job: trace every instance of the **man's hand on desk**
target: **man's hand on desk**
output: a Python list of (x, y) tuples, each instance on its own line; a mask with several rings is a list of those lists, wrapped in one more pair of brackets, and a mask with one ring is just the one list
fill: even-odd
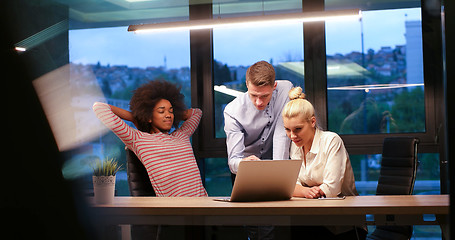
[(250, 155), (250, 156), (243, 158), (242, 161), (248, 160), (251, 161), (255, 161), (262, 160), (257, 157), (258, 156), (252, 155)]

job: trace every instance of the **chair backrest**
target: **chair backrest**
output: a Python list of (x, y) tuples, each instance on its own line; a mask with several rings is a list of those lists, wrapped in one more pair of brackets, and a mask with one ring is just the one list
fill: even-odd
[(135, 154), (135, 153), (128, 149), (126, 149), (127, 165), (127, 175), (129, 187), (130, 195), (133, 196), (156, 196), (155, 192), (152, 186), (146, 169), (142, 163)]
[[(409, 195), (413, 192), (416, 175), (418, 161), (417, 158), (417, 146), (419, 142), (418, 138), (408, 137), (392, 137), (384, 139), (381, 166), (376, 195)], [(367, 240), (380, 240), (384, 239), (393, 240), (409, 240), (412, 236), (413, 230), (413, 226), (377, 226), (375, 230), (367, 236)]]
[(413, 192), (417, 168), (417, 147), (419, 140), (413, 137), (391, 137), (384, 139), (382, 158), (380, 173), (377, 188), (376, 195), (409, 195)]

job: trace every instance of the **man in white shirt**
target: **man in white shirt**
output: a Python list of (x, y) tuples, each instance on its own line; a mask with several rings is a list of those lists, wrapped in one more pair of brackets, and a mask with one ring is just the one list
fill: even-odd
[[(243, 160), (280, 159), (289, 159), (289, 153), (290, 141), (285, 132), (281, 112), (284, 106), (288, 101), (288, 92), (292, 87), (292, 83), (288, 81), (275, 81), (275, 71), (272, 65), (264, 61), (260, 61), (249, 67), (246, 74), (246, 84), (248, 91), (242, 94), (232, 101), (225, 107), (224, 114), (226, 139), (228, 158), (228, 164), (232, 173), (237, 174), (239, 163)], [(274, 226), (261, 226), (259, 227), (247, 226), (247, 230), (249, 239), (274, 239)]]
[(292, 87), (292, 83), (288, 81), (275, 81), (275, 72), (272, 65), (264, 61), (260, 61), (249, 67), (246, 74), (246, 84), (248, 91), (242, 94), (228, 104), (225, 108), (224, 113), (226, 140), (229, 166), (232, 173), (236, 175), (240, 161), (245, 160), (276, 159), (289, 159), (289, 151), (290, 141), (284, 130), (283, 121), (281, 117), (281, 112), (284, 106), (288, 101), (288, 92)]

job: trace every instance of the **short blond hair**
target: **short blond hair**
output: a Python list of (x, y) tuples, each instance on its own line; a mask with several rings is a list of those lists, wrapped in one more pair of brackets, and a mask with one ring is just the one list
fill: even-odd
[(315, 113), (313, 105), (307, 100), (305, 99), (305, 95), (302, 91), (302, 87), (295, 87), (290, 90), (288, 95), (290, 99), (291, 100), (287, 103), (283, 109), (282, 113), (282, 117), (285, 118), (293, 118), (299, 116), (303, 119), (307, 121), (308, 121), (313, 117), (315, 116)]
[(247, 86), (249, 82), (250, 83), (256, 86), (271, 86), (273, 87), (275, 83), (275, 71), (272, 65), (265, 61), (259, 61), (248, 68), (246, 74), (246, 80)]

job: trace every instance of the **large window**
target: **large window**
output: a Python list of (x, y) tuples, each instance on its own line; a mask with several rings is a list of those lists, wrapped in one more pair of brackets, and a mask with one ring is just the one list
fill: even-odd
[[(149, 35), (135, 34), (127, 31), (127, 27), (116, 27), (75, 30), (69, 30), (70, 78), (72, 87), (90, 83), (91, 88), (99, 88), (100, 95), (91, 99), (102, 101), (129, 110), (129, 101), (135, 89), (150, 80), (161, 79), (181, 85), (187, 107), (191, 107), (190, 60), (189, 35), (188, 31), (164, 33)], [(117, 195), (129, 195), (126, 171), (126, 157), (124, 145), (116, 136), (101, 125), (97, 126), (102, 129), (96, 138), (71, 151), (63, 171), (66, 177), (90, 176), (88, 163), (94, 159), (115, 158), (123, 165), (123, 170), (118, 173), (116, 187)], [(90, 122), (99, 123), (91, 109), (92, 102), (80, 101), (84, 96), (76, 96), (72, 99), (74, 104), (79, 104), (80, 111), (75, 114), (75, 118), (93, 117)], [(87, 128), (87, 122), (76, 120), (77, 128)], [(90, 179), (87, 179), (87, 187), (91, 186)]]
[[(216, 138), (225, 138), (223, 109), (226, 105), (235, 98), (238, 93), (246, 92), (245, 77), (246, 71), (249, 66), (259, 61), (264, 60), (270, 63), (274, 66), (276, 73), (276, 79), (281, 80), (289, 80), (296, 86), (300, 86), (304, 87), (303, 48), (303, 25), (300, 23), (281, 26), (257, 27), (250, 27), (230, 29), (217, 29), (213, 30), (213, 46), (214, 58), (213, 65), (214, 105), (214, 118), (215, 134)], [(206, 187), (210, 195), (230, 195), (232, 188), (230, 174), (226, 158), (207, 158), (205, 162), (206, 164)]]
[(214, 76), (213, 83), (215, 87), (215, 98), (214, 102), (215, 110), (215, 129), (216, 137), (221, 138), (225, 138), (223, 111), (226, 104), (233, 100), (237, 94), (223, 91), (225, 88), (238, 91), (237, 93), (246, 91), (245, 78), (246, 71), (249, 66), (259, 61), (264, 60), (270, 63), (274, 66), (276, 73), (276, 79), (281, 80), (289, 80), (295, 85), (304, 87), (303, 62), (304, 58), (303, 53), (303, 25), (300, 23), (280, 26), (250, 27), (230, 29), (215, 29), (213, 32), (213, 49), (214, 55), (213, 70)]
[[(315, 59), (304, 59), (304, 24), (295, 24), (283, 26), (252, 27), (212, 30), (213, 54), (211, 82), (213, 86), (213, 112), (204, 112), (205, 117), (213, 118), (213, 125), (202, 125), (200, 129), (213, 126), (214, 138), (225, 148), (224, 120), (223, 109), (239, 93), (246, 91), (245, 76), (247, 67), (260, 60), (268, 61), (276, 68), (276, 79), (290, 80), (295, 86), (300, 86), (311, 96), (327, 99), (327, 129), (336, 132), (345, 139), (352, 136), (368, 139), (376, 135), (426, 133), (428, 124), (423, 73), (422, 31), (420, 8), (396, 9), (363, 11), (361, 20), (334, 22), (325, 22), (327, 84), (326, 93), (304, 87), (318, 84), (312, 79), (306, 79), (304, 66), (310, 62), (313, 66)], [(190, 32), (175, 32), (147, 35), (134, 34), (126, 31), (125, 27), (73, 30), (69, 31), (69, 43), (72, 81), (77, 82), (85, 75), (91, 76), (101, 92), (100, 99), (126, 109), (133, 90), (148, 80), (163, 79), (181, 84), (187, 106), (191, 107), (191, 94), (194, 90), (190, 84)], [(101, 133), (94, 139), (71, 153), (64, 173), (78, 175), (71, 166), (79, 166), (94, 158), (115, 157), (125, 165), (124, 145), (115, 135), (107, 131)], [(361, 194), (374, 194), (378, 176), (381, 156), (378, 152), (365, 149), (350, 154), (358, 189)], [(229, 195), (232, 188), (230, 173), (222, 147), (222, 154), (205, 155), (202, 171), (209, 196)], [(432, 153), (419, 154), (420, 163), (416, 188), (418, 194), (439, 192), (439, 155)], [(118, 174), (117, 195), (129, 195), (125, 170)], [(88, 106), (83, 106), (82, 114), (93, 114)], [(316, 108), (325, 108), (314, 103)], [(220, 10), (213, 8), (213, 14)], [(350, 149), (349, 141), (344, 141)], [(198, 147), (194, 151), (198, 156)]]
[[(422, 33), (420, 8), (407, 8), (405, 9), (363, 11), (361, 21), (331, 22), (326, 22), (327, 83), (328, 129), (342, 135), (396, 133), (420, 133), (426, 131), (425, 97), (424, 90)], [(435, 184), (428, 189), (439, 188), (439, 174), (433, 174), (439, 172), (438, 157), (423, 157), (420, 162), (427, 168), (420, 168), (421, 176), (427, 176), (428, 184)], [(362, 164), (353, 166), (356, 171), (360, 173), (358, 181), (371, 181), (371, 170), (375, 168), (374, 159), (381, 159), (374, 155), (369, 155), (362, 160)]]
[[(427, 127), (426, 98), (424, 79), (421, 9), (417, 7), (395, 9), (362, 11), (362, 20), (339, 22), (326, 22), (327, 104), (327, 112), (328, 130), (336, 132), (341, 135), (349, 147), (349, 140), (356, 138), (365, 145), (374, 143), (373, 138), (381, 139), (392, 134), (410, 135), (422, 137), (428, 131)], [(355, 175), (357, 191), (362, 195), (375, 194), (381, 161), (381, 154), (377, 154), (363, 145), (360, 151), (367, 154), (350, 154), (351, 162)], [(419, 162), (414, 190), (414, 194), (439, 194), (441, 190), (440, 184), (439, 153), (424, 153), (418, 155)], [(439, 227), (428, 228), (417, 226), (414, 229), (414, 237), (440, 237)]]
[(344, 134), (408, 133), (413, 132), (425, 132), (425, 114), (422, 42), (420, 8), (387, 10), (363, 11), (361, 20), (340, 23), (332, 22), (326, 22), (327, 56), (327, 72), (328, 126), (329, 130)]

